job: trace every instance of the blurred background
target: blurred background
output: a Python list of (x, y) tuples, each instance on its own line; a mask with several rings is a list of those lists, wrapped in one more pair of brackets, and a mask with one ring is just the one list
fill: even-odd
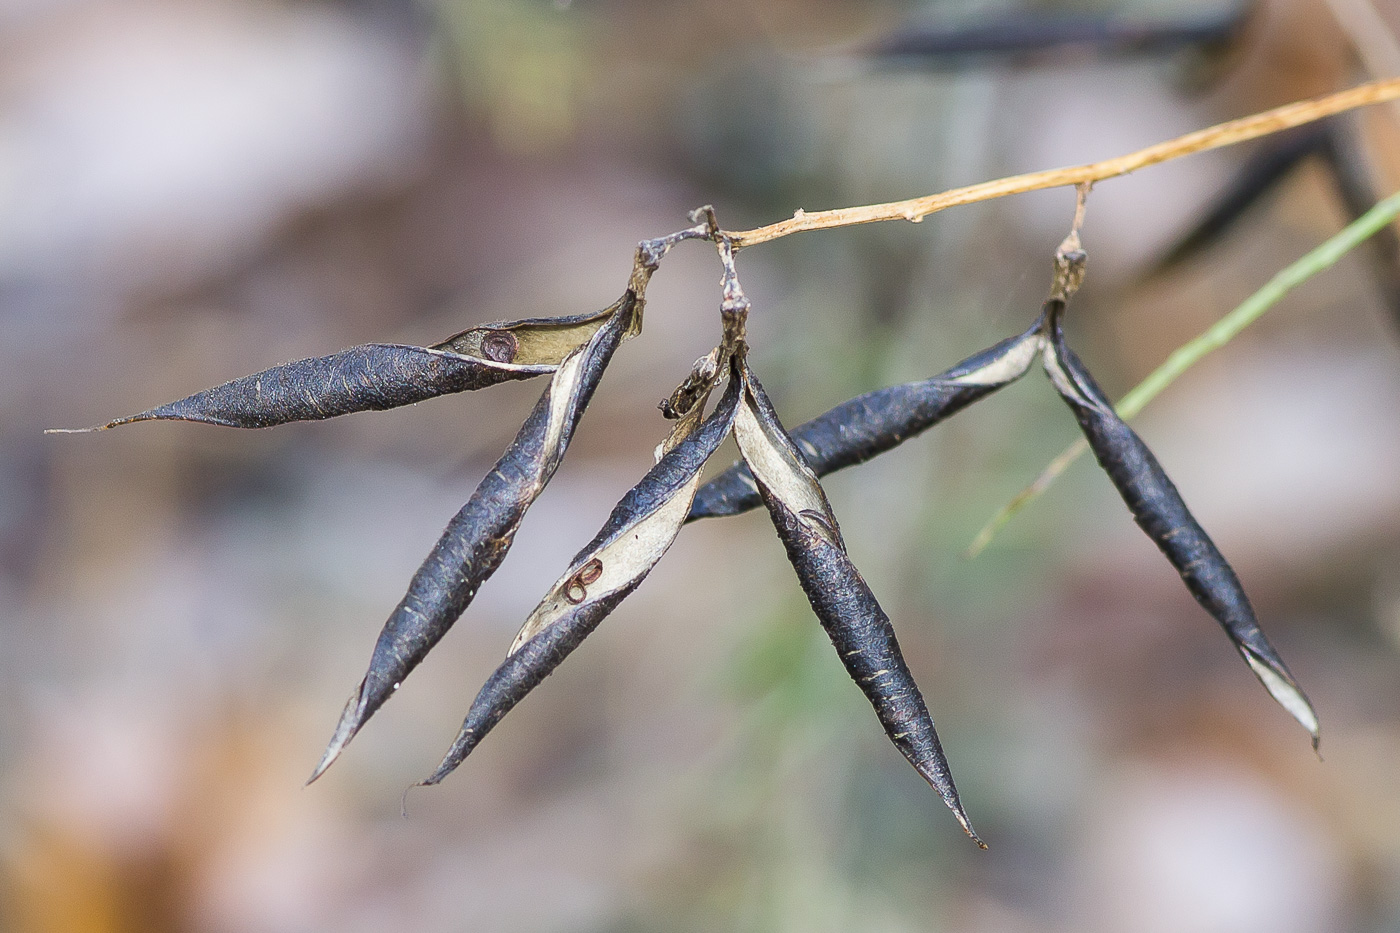
[[(961, 555), (981, 524), (1078, 433), (1038, 372), (886, 457), (828, 480), (852, 555), (894, 621), (988, 852), (978, 851), (889, 743), (817, 626), (762, 512), (690, 526), (643, 587), (441, 787), (401, 793), (436, 767), (472, 698), (539, 597), (645, 468), (667, 428), (655, 406), (716, 341), (719, 265), (707, 244), (682, 244), (651, 285), (645, 334), (619, 351), (563, 468), (525, 521), (509, 558), (458, 625), (318, 784), (302, 787), (407, 580), (544, 388), (537, 380), (334, 421), (250, 432), (159, 422), (95, 435), (43, 436), (43, 428), (100, 423), (284, 361), (374, 341), (433, 343), (481, 321), (593, 311), (621, 293), (636, 241), (684, 227), (686, 210), (712, 202), (727, 229), (1115, 155), (1221, 120), (1384, 75), (1400, 8), (1364, 0), (936, 2), (905, 0), (574, 0), (2, 0), (0, 36), (0, 929), (22, 932), (579, 931), (1379, 931), (1400, 925), (1400, 317), (1364, 250), (1297, 290), (1265, 320), (1187, 375), (1139, 419), (1138, 427), (1244, 580), (1267, 630), (1321, 712), (1325, 762), (1258, 684), (1089, 462), (1081, 462), (974, 561)], [(804, 234), (742, 253), (755, 366), (789, 425), (869, 388), (930, 375), (1030, 323), (1074, 202), (1063, 189), (958, 209), (924, 221)], [(1114, 397), (1348, 219), (1322, 164), (1305, 159), (1207, 250), (1150, 275), (1261, 146), (1176, 161), (1096, 188), (1084, 233), (1091, 273), (1069, 324), (1079, 351)], [(1042, 54), (923, 56), (914, 39), (994, 22), (1203, 23), (1202, 35), (1124, 55), (1071, 43)], [(1377, 197), (1400, 184), (1400, 122), (1376, 107), (1337, 122), (1363, 156)]]

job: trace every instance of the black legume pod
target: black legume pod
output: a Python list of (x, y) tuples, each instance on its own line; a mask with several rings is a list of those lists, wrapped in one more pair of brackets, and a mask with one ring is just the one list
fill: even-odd
[[(930, 379), (884, 388), (858, 396), (795, 428), (790, 434), (803, 456), (818, 477), (868, 460), (895, 447), (1024, 375), (1036, 358), (1042, 341), (1040, 322), (1031, 329), (972, 356), (943, 373)], [(762, 504), (749, 468), (740, 461), (712, 480), (698, 491), (689, 520), (738, 514)]]
[(1062, 327), (1063, 301), (1053, 300), (1047, 303), (1049, 339), (1044, 352), (1044, 367), (1061, 396), (1073, 411), (1094, 454), (1124, 500), (1138, 525), (1166, 555), (1198, 602), (1218, 621), (1242, 656), (1273, 697), (1310, 732), (1315, 749), (1319, 741), (1319, 723), (1313, 707), (1278, 654), (1259, 627), (1253, 609), (1235, 572), (1186, 506), (1181, 496), (1143, 440), (1121, 419), (1080, 360), (1066, 345)]
[(591, 338), (613, 314), (616, 305), (598, 313), (554, 319), (535, 319), (489, 324), (467, 330), (433, 347), (381, 344), (361, 345), (327, 356), (295, 361), (231, 381), (177, 401), (88, 430), (100, 430), (140, 421), (179, 420), (242, 428), (263, 428), (298, 421), (319, 420), (365, 410), (386, 410), (447, 394), (488, 387), (503, 381), (523, 379), (552, 373), (568, 353)]
[(939, 794), (967, 833), (980, 846), (985, 846), (972, 828), (961, 803), (932, 719), (904, 660), (891, 623), (846, 552), (834, 514), (815, 475), (779, 421), (760, 384), (745, 371), (746, 394), (735, 419), (734, 434), (810, 604), (830, 638), (847, 671), (872, 704), (890, 740)]
[(602, 530), (578, 555), (527, 620), (504, 661), (482, 687), (444, 761), (423, 784), (437, 784), (459, 765), (498, 721), (548, 675), (640, 584), (673, 542), (683, 524), (706, 461), (730, 432), (742, 389), (738, 375), (732, 372), (726, 392), (713, 414), (695, 427), (705, 399), (702, 395), (691, 410), (693, 417), (683, 416), (657, 463), (617, 505)]
[(350, 740), (464, 612), (478, 590), (504, 559), (521, 520), (561, 463), (576, 426), (617, 346), (633, 327), (640, 312), (640, 300), (630, 289), (601, 327), (559, 363), (550, 384), (507, 449), (447, 528), (411, 581), (408, 591), (387, 621), (379, 637), (365, 678), (348, 701), (331, 741), (310, 780), (324, 772)]

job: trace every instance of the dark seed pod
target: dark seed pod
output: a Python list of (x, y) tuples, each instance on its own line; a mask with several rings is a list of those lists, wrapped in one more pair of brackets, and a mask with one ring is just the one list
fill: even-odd
[(331, 355), (292, 362), (234, 380), (174, 402), (88, 430), (107, 429), (129, 423), (153, 420), (180, 420), (243, 428), (263, 428), (296, 421), (319, 420), (359, 411), (389, 409), (456, 392), (479, 389), (503, 382), (552, 373), (569, 352), (590, 339), (612, 315), (616, 306), (594, 314), (555, 319), (533, 319), (484, 325), (461, 333), (433, 347), (380, 344), (358, 346)]
[(1271, 695), (1310, 732), (1315, 749), (1319, 741), (1319, 722), (1311, 704), (1258, 624), (1253, 609), (1235, 572), (1194, 517), (1146, 444), (1119, 416), (1077, 356), (1066, 346), (1061, 323), (1064, 301), (1054, 300), (1047, 303), (1049, 338), (1044, 353), (1044, 366), (1057, 390), (1074, 413), (1094, 455), (1119, 492), (1139, 526), (1165, 554), (1197, 601), (1214, 617)]
[[(942, 374), (929, 379), (880, 389), (852, 399), (795, 428), (790, 434), (803, 456), (818, 477), (868, 460), (895, 447), (1024, 375), (1036, 358), (1042, 341), (1040, 321), (1031, 329), (972, 356)], [(698, 491), (689, 520), (738, 514), (762, 503), (749, 468), (740, 461), (712, 480)]]
[(939, 794), (967, 833), (980, 846), (985, 847), (972, 828), (960, 800), (930, 714), (900, 651), (893, 627), (846, 552), (834, 514), (815, 475), (782, 425), (758, 382), (745, 371), (746, 394), (735, 419), (734, 434), (810, 604), (830, 638), (847, 671), (872, 704), (890, 740)]
[(603, 326), (559, 364), (550, 384), (506, 451), (451, 522), (410, 583), (409, 589), (386, 623), (378, 639), (367, 674), (346, 705), (330, 743), (310, 780), (315, 780), (455, 622), (506, 555), (522, 517), (551, 478), (563, 458), (575, 428), (617, 346), (633, 325), (641, 301), (629, 290)]
[(488, 680), (473, 703), (457, 737), (439, 768), (423, 784), (436, 784), (452, 772), (506, 714), (551, 672), (638, 586), (671, 545), (684, 522), (704, 464), (730, 432), (742, 388), (737, 374), (731, 374), (730, 384), (715, 412), (696, 428), (704, 400), (702, 396), (692, 410), (696, 417), (683, 420), (673, 431), (665, 453), (640, 482), (617, 505), (600, 533), (582, 550), (525, 623), (508, 656)]

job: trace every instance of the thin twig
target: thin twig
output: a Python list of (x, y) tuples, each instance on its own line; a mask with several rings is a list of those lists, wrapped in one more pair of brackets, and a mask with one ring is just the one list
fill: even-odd
[(1400, 99), (1400, 77), (1371, 83), (1324, 97), (1288, 105), (1193, 132), (1123, 156), (1089, 164), (1012, 176), (909, 200), (815, 212), (798, 211), (793, 217), (764, 227), (724, 234), (736, 250), (796, 233), (891, 220), (916, 221), (947, 208), (1043, 189), (1097, 182), (1188, 155), (1241, 143), (1302, 125), (1339, 113), (1371, 104)]
[(1080, 232), (1084, 221), (1088, 197), (1093, 185), (1086, 182), (1078, 185), (1076, 191), (1076, 205), (1071, 230), (1056, 250), (1055, 257), (1055, 272), (1050, 295), (1051, 299), (1066, 302), (1077, 292), (1084, 278), (1087, 258), (1082, 246)]
[(730, 238), (721, 231), (713, 207), (708, 205), (692, 213), (692, 219), (706, 218), (709, 231), (709, 238), (713, 240), (723, 267), (721, 313), (723, 332), (721, 347), (726, 355), (743, 356), (746, 351), (746, 323), (751, 304), (747, 298), (739, 281), (734, 258), (735, 249)]
[[(1204, 332), (1176, 350), (1163, 363), (1123, 397), (1115, 407), (1119, 415), (1126, 420), (1135, 416), (1169, 385), (1208, 354), (1226, 345), (1245, 328), (1256, 321), (1294, 288), (1335, 264), (1339, 259), (1400, 216), (1400, 193), (1396, 193), (1378, 203), (1366, 213), (1334, 236), (1276, 274), (1261, 288)], [(1047, 489), (1061, 473), (1087, 450), (1087, 444), (1081, 439), (1073, 443), (1051, 462), (1033, 482), (1019, 493), (984, 526), (967, 550), (966, 557), (976, 557), (1010, 519)]]

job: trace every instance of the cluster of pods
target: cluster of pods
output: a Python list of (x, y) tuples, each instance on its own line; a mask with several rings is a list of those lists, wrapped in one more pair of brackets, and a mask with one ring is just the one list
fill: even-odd
[[(1083, 275), (1085, 256), (1075, 231), (1057, 251), (1053, 291), (1032, 326), (930, 379), (879, 389), (848, 401), (788, 432), (748, 364), (745, 323), (749, 307), (735, 272), (732, 247), (711, 221), (640, 245), (628, 288), (615, 303), (594, 315), (485, 324), (430, 347), (372, 344), (280, 366), (102, 426), (168, 418), (252, 429), (391, 407), (510, 380), (549, 375), (549, 384), (508, 448), (446, 528), (378, 637), (366, 676), (353, 693), (311, 780), (315, 780), (457, 620), (506, 555), (520, 522), (562, 461), (581, 416), (620, 342), (640, 332), (646, 285), (668, 249), (685, 239), (715, 241), (723, 264), (722, 339), (661, 407), (674, 424), (646, 475), (621, 499), (596, 537), (581, 550), (527, 619), (502, 663), (483, 686), (442, 764), (424, 783), (435, 784), (457, 767), (501, 718), (563, 661), (648, 574), (687, 522), (766, 506), (808, 600), (852, 678), (870, 701), (890, 740), (942, 797), (970, 837), (982, 845), (963, 810), (930, 714), (900, 651), (892, 624), (851, 560), (819, 477), (884, 453), (1027, 373), (1037, 358), (1078, 422), (1096, 456), (1137, 522), (1166, 555), (1198, 602), (1217, 620), (1262, 684), (1318, 740), (1318, 721), (1310, 703), (1260, 628), (1240, 582), (1141, 439), (1122, 420), (1064, 339), (1062, 316)], [(743, 459), (702, 487), (701, 472), (717, 448), (732, 434)], [(707, 404), (722, 382), (726, 386), (712, 410)]]

